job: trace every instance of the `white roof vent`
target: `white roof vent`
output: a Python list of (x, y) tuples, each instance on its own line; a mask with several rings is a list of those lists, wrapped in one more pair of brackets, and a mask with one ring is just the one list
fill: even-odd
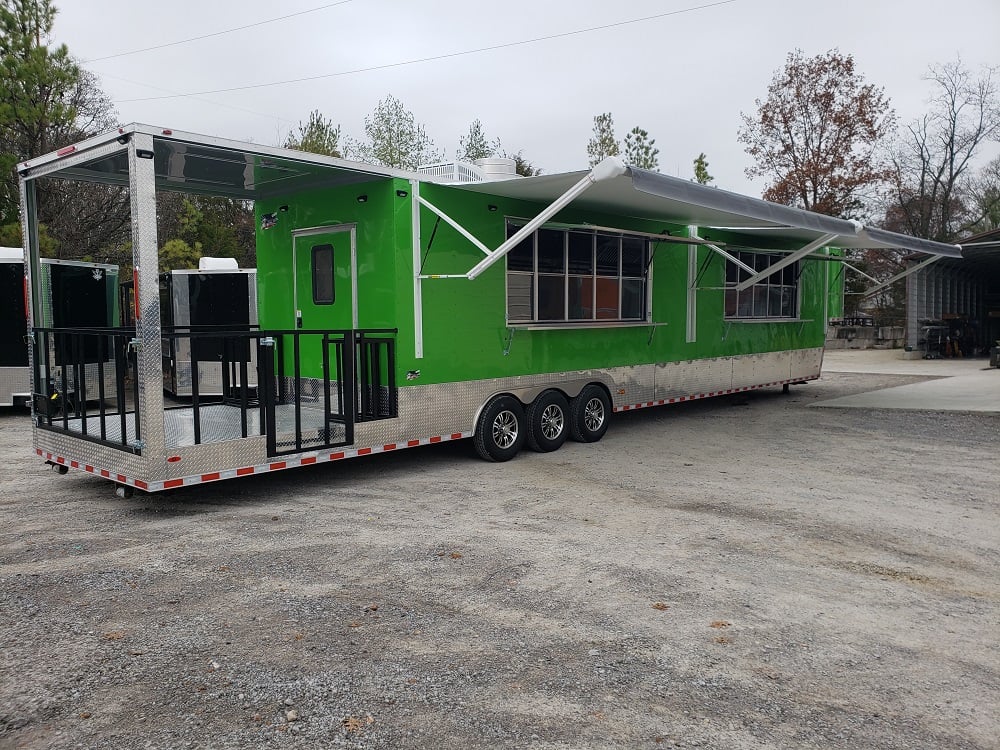
[(474, 164), (480, 168), (484, 174), (486, 180), (501, 180), (512, 179), (519, 176), (516, 173), (516, 163), (514, 159), (508, 158), (495, 157), (491, 158), (484, 158), (475, 160)]
[(216, 257), (204, 256), (199, 259), (199, 270), (238, 270), (238, 264), (235, 258), (227, 257)]
[(516, 172), (516, 164), (514, 159), (496, 157), (492, 158), (477, 159), (474, 163), (462, 162), (445, 162), (418, 166), (417, 172), (423, 175), (436, 178), (438, 182), (451, 183), (462, 183), (483, 182), (514, 179), (520, 177)]

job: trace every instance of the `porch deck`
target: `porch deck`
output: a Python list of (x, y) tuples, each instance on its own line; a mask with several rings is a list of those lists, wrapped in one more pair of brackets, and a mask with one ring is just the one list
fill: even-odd
[[(195, 409), (191, 406), (175, 406), (164, 411), (165, 446), (169, 449), (222, 442), (243, 438), (241, 414), (242, 410), (239, 404), (211, 404), (199, 406), (200, 420), (200, 442), (195, 441)], [(302, 405), (300, 409), (301, 445), (307, 451), (310, 445), (320, 446), (330, 442), (343, 442), (345, 431), (343, 425), (332, 424), (333, 433), (328, 441), (324, 433), (323, 408)], [(280, 404), (275, 406), (277, 448), (282, 449), (295, 448), (296, 420), (294, 404)], [(101, 417), (94, 412), (80, 418), (69, 418), (64, 426), (62, 419), (53, 419), (53, 427), (73, 434), (101, 438)], [(120, 414), (105, 414), (105, 441), (122, 443), (122, 427)], [(246, 409), (247, 436), (263, 435), (259, 409)], [(127, 411), (125, 421), (125, 443), (135, 441), (135, 411)]]

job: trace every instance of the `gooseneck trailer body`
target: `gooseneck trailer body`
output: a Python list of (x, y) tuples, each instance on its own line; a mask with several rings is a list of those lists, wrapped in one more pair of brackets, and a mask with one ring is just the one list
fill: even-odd
[[(299, 152), (135, 125), (19, 165), (27, 246), (34, 389), (44, 396), (48, 363), (39, 350), (48, 335), (83, 344), (92, 338), (116, 356), (112, 393), (84, 383), (89, 400), (59, 414), (34, 413), (34, 450), (47, 462), (96, 474), (127, 488), (159, 490), (464, 438), (487, 460), (508, 460), (526, 445), (540, 451), (556, 450), (567, 439), (599, 441), (615, 412), (815, 379), (821, 372), (831, 271), (840, 262), (830, 248), (899, 248), (936, 255), (960, 255), (960, 248), (898, 235), (629, 167), (611, 158), (589, 172), (446, 185), (440, 178)], [(44, 179), (81, 180), (127, 186), (131, 198), (135, 291), (134, 323), (126, 328), (52, 330), (40, 325), (35, 183)], [(163, 190), (255, 201), (259, 329), (204, 332), (163, 327), (159, 300), (155, 198)], [(192, 391), (189, 403), (165, 405), (161, 372), (162, 341), (218, 336), (254, 349), (255, 361), (215, 353), (232, 377), (220, 396)]]

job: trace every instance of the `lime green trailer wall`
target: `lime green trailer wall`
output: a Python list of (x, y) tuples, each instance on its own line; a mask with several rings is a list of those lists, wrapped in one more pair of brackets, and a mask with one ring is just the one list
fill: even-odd
[[(692, 341), (686, 334), (689, 245), (652, 241), (648, 320), (608, 325), (569, 324), (555, 325), (510, 323), (506, 320), (506, 265), (499, 262), (477, 278), (430, 278), (422, 280), (422, 357), (415, 355), (414, 274), (410, 213), (414, 186), (406, 180), (388, 179), (376, 183), (300, 194), (282, 213), (278, 201), (259, 201), (257, 217), (278, 212), (278, 225), (258, 232), (258, 273), (261, 327), (293, 328), (291, 248), (293, 231), (317, 226), (356, 225), (358, 325), (363, 328), (397, 328), (397, 366), (402, 387), (591, 369), (693, 360), (822, 347), (825, 332), (827, 262), (800, 261), (798, 316), (794, 319), (759, 321), (726, 320), (724, 316), (725, 259), (706, 246), (696, 247), (696, 324)], [(488, 247), (495, 247), (506, 239), (507, 220), (532, 218), (543, 206), (498, 197), (470, 194), (449, 186), (421, 182), (419, 194), (460, 223)], [(483, 257), (481, 252), (447, 222), (420, 208), (420, 273), (426, 276), (453, 276), (465, 273)], [(687, 227), (568, 208), (554, 218), (559, 224), (608, 226), (626, 232), (686, 236)], [(703, 230), (704, 237), (720, 243), (739, 244), (742, 238), (729, 232)], [(420, 370), (419, 378), (405, 381), (405, 374)]]

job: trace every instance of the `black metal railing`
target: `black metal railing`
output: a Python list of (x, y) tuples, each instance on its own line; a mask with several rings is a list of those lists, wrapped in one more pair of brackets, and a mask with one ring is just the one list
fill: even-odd
[[(171, 384), (172, 405), (166, 411), (191, 409), (192, 443), (198, 445), (205, 443), (206, 409), (216, 405), (235, 407), (239, 416), (239, 432), (225, 437), (234, 438), (262, 434), (266, 431), (265, 411), (259, 397), (260, 370), (262, 362), (270, 364), (270, 350), (263, 350), (268, 359), (262, 358), (261, 341), (266, 338), (256, 327), (229, 329), (219, 326), (168, 327), (162, 331), (163, 375), (165, 385)], [(215, 387), (206, 392), (201, 389), (216, 377)], [(189, 393), (182, 393), (178, 383), (191, 387)], [(252, 420), (251, 415), (256, 410), (259, 414), (258, 420)], [(202, 379), (209, 369), (211, 377)]]
[(394, 334), (394, 331), (357, 331), (355, 337), (355, 346), (357, 357), (357, 421), (369, 421), (396, 417), (398, 412), (398, 393), (395, 380), (395, 352), (394, 339), (386, 334)]
[[(239, 399), (238, 384), (248, 383), (248, 376), (256, 371), (256, 358), (251, 356), (254, 338), (251, 334), (258, 332), (260, 328), (256, 325), (236, 328), (221, 326), (181, 326), (164, 328), (162, 332), (163, 363), (165, 384), (169, 382), (172, 395), (193, 395), (201, 386), (202, 362), (220, 366), (219, 393), (202, 395), (220, 395), (227, 399)], [(179, 394), (177, 385), (187, 385), (189, 379), (193, 394)], [(190, 372), (182, 373), (179, 369), (185, 365), (190, 366)]]
[(135, 453), (141, 453), (142, 427), (140, 415), (135, 406), (138, 402), (138, 380), (134, 376), (134, 328), (86, 328), (76, 329), (34, 328), (31, 339), (33, 370), (33, 410), (40, 428), (74, 433), (77, 437)]
[[(275, 370), (261, 370), (263, 397), (266, 401), (267, 447), (268, 455), (292, 454), (308, 449), (344, 446), (354, 444), (354, 427), (357, 422), (393, 418), (399, 413), (395, 376), (395, 329), (381, 329), (314, 331), (296, 329), (267, 332), (274, 346)], [(318, 356), (322, 376), (316, 378), (313, 370), (302, 366), (308, 361), (313, 368)]]
[[(395, 376), (395, 329), (335, 330), (328, 331), (227, 329), (214, 327), (164, 329), (162, 350), (173, 358), (179, 350), (185, 352), (184, 367), (189, 367), (190, 393), (172, 397), (165, 411), (184, 410), (182, 422), (192, 430), (183, 437), (184, 445), (264, 435), (270, 456), (353, 444), (355, 423), (397, 417), (398, 399)], [(39, 426), (141, 454), (143, 427), (138, 409), (140, 382), (136, 372), (135, 329), (34, 329), (34, 404)], [(201, 377), (211, 367), (211, 378)]]

